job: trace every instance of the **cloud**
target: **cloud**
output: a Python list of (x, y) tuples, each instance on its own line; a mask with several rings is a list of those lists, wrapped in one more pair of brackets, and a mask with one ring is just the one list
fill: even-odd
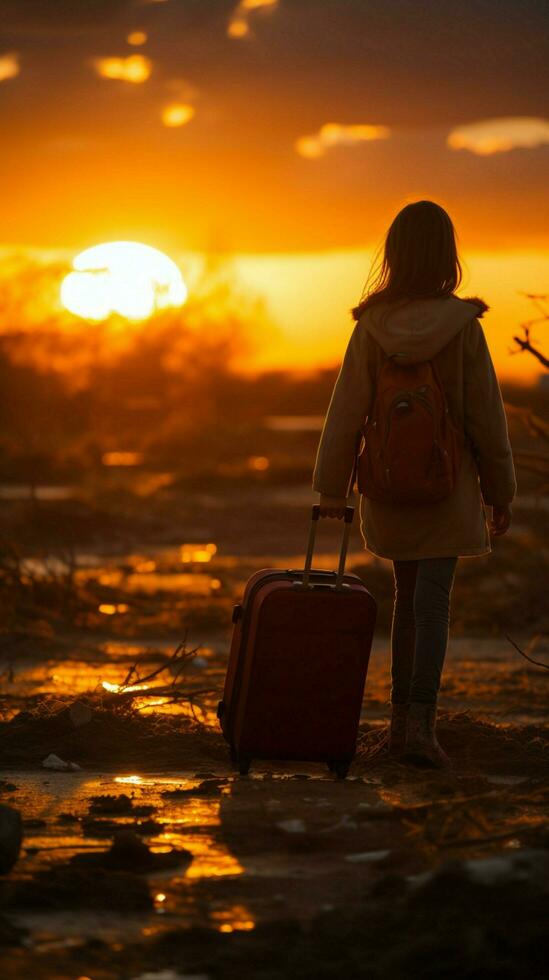
[(195, 108), (189, 104), (173, 102), (166, 105), (162, 108), (161, 118), (164, 125), (169, 128), (176, 128), (184, 125), (190, 121), (195, 115)]
[(20, 72), (19, 55), (15, 52), (6, 52), (0, 56), (0, 82), (17, 76)]
[(269, 8), (274, 9), (278, 4), (278, 0), (240, 0), (233, 11), (227, 29), (228, 36), (235, 38), (242, 38), (250, 35), (250, 13), (261, 8)]
[(392, 134), (389, 127), (381, 125), (359, 124), (348, 125), (336, 123), (327, 123), (322, 126), (317, 134), (303, 136), (296, 141), (295, 148), (300, 155), (309, 159), (314, 159), (324, 156), (328, 149), (337, 146), (354, 146), (363, 142), (386, 139)]
[(136, 84), (146, 82), (150, 77), (152, 70), (152, 63), (150, 59), (142, 55), (135, 54), (127, 57), (106, 57), (94, 59), (93, 63), (96, 70), (97, 74), (104, 78), (125, 81)]
[(466, 149), (477, 155), (485, 156), (508, 151), (517, 148), (533, 148), (549, 143), (549, 121), (535, 117), (519, 116), (517, 117), (505, 117), (483, 120), (457, 127), (451, 131), (447, 138), (447, 145), (454, 150)]

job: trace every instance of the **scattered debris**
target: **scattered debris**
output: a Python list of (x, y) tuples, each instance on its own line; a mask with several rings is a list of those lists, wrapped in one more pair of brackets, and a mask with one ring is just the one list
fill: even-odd
[(276, 826), (285, 832), (291, 834), (299, 834), (306, 833), (306, 826), (303, 820), (297, 818), (278, 822)]
[(472, 881), (491, 886), (504, 882), (536, 881), (541, 884), (549, 871), (549, 856), (546, 851), (525, 849), (518, 853), (464, 861), (464, 868)]
[(56, 771), (78, 771), (82, 769), (78, 764), (69, 761), (67, 762), (63, 760), (58, 756), (52, 753), (50, 753), (42, 762), (42, 767)]
[(10, 769), (33, 768), (41, 763), (46, 745), (61, 760), (69, 758), (76, 760), (79, 766), (104, 771), (123, 768), (138, 772), (144, 766), (150, 770), (182, 770), (215, 764), (226, 766), (227, 756), (226, 744), (217, 730), (207, 728), (194, 717), (178, 714), (145, 714), (132, 703), (132, 697), (98, 691), (86, 696), (86, 700), (93, 708), (93, 717), (89, 723), (76, 728), (70, 719), (68, 707), (75, 701), (56, 696), (38, 695), (31, 710), (22, 711), (9, 720), (0, 719), (0, 743), (2, 747), (2, 766)]
[(363, 852), (345, 855), (344, 860), (345, 860), (351, 863), (374, 863), (382, 861), (388, 857), (391, 852), (388, 850), (379, 850), (375, 851)]

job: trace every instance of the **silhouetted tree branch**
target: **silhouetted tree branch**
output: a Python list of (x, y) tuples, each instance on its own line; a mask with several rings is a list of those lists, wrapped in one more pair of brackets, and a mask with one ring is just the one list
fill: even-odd
[(514, 336), (513, 339), (518, 346), (521, 352), (528, 352), (534, 356), (545, 368), (549, 370), (549, 359), (530, 342), (530, 332), (529, 327), (523, 325), (524, 337)]
[(549, 321), (549, 312), (546, 307), (548, 296), (544, 294), (531, 294), (525, 293), (524, 295), (531, 300), (540, 313), (540, 316), (521, 325), (523, 332), (523, 336), (513, 336), (513, 339), (518, 349), (511, 352), (516, 353), (528, 352), (538, 360), (545, 369), (549, 370), (549, 359), (532, 342), (530, 334), (530, 328), (536, 324)]
[[(509, 642), (521, 656), (531, 663), (544, 669), (549, 670), (549, 665), (540, 661), (535, 660), (519, 647), (517, 643), (507, 634), (504, 635)], [(536, 648), (535, 647), (540, 638), (541, 637), (537, 636), (532, 638), (527, 648), (529, 651)]]

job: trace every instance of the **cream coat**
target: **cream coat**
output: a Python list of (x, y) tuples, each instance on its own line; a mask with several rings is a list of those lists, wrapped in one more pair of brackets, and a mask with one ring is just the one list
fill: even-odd
[(357, 434), (371, 409), (378, 371), (387, 355), (397, 357), (405, 364), (433, 359), (445, 391), (452, 419), (465, 431), (466, 443), (456, 484), (450, 496), (443, 501), (422, 505), (398, 505), (361, 498), (361, 526), (366, 547), (377, 556), (400, 560), (461, 555), (483, 555), (491, 550), (484, 505), (511, 503), (516, 491), (515, 474), (501, 392), (479, 318), (488, 307), (480, 300), (463, 300), (453, 296), (447, 298), (409, 301), (405, 304), (380, 304), (365, 311), (353, 331), (331, 399), (319, 445), (312, 486), (317, 492), (336, 497), (347, 497), (354, 461)]

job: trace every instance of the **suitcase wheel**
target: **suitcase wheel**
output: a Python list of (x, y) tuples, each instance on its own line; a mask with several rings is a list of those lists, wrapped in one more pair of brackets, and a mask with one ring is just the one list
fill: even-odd
[(328, 763), (329, 770), (339, 779), (345, 779), (349, 771), (350, 765), (350, 760), (330, 760)]
[(240, 775), (247, 775), (251, 765), (252, 759), (250, 756), (246, 755), (239, 756), (239, 755), (235, 747), (231, 744), (230, 747), (230, 760), (233, 769), (238, 770)]

